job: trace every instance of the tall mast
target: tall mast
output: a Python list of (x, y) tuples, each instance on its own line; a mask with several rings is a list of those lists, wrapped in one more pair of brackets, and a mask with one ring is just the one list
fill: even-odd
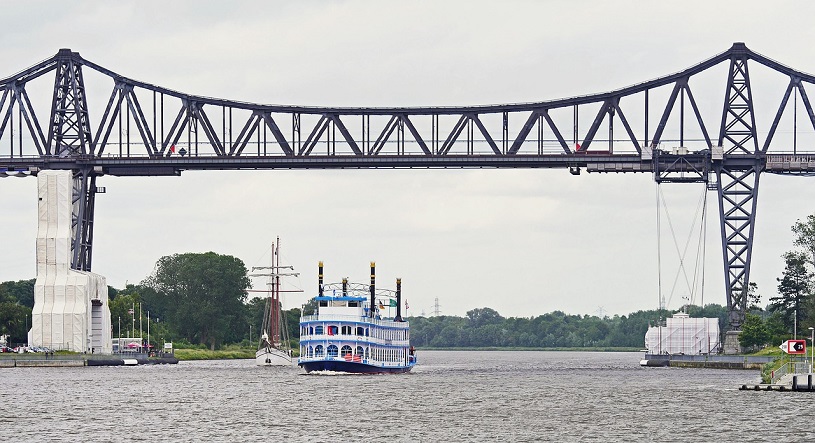
[(279, 343), (279, 308), (279, 284), (280, 282), (278, 270), (279, 264), (279, 237), (277, 237), (275, 243), (272, 248), (272, 267), (273, 283), (271, 295), (270, 312), (270, 319), (269, 323), (270, 327), (269, 335), (272, 345)]
[(280, 300), (280, 278), (287, 276), (299, 276), (297, 272), (282, 273), (280, 269), (288, 269), (293, 270), (293, 266), (280, 266), (280, 243), (279, 236), (272, 245), (272, 253), (271, 266), (265, 267), (253, 267), (251, 271), (264, 270), (268, 269), (269, 273), (257, 273), (249, 274), (250, 277), (271, 277), (267, 284), (269, 288), (263, 292), (268, 292), (268, 310), (264, 313), (268, 315), (268, 324), (264, 319), (264, 325), (269, 329), (265, 329), (270, 344), (276, 346), (282, 341), (281, 324), (282, 312)]

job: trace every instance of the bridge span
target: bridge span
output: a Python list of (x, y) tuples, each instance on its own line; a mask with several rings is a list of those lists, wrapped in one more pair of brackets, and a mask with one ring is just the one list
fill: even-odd
[[(657, 183), (705, 183), (718, 197), (725, 286), (731, 329), (739, 330), (745, 316), (760, 174), (815, 175), (815, 152), (798, 148), (798, 106), (809, 122), (802, 131), (815, 130), (815, 116), (807, 92), (815, 77), (780, 64), (736, 42), (731, 48), (682, 71), (609, 92), (539, 102), (457, 107), (320, 107), (250, 103), (188, 94), (123, 76), (68, 49), (0, 81), (0, 177), (34, 175), (43, 170), (72, 170), (75, 180), (71, 254), (73, 269), (91, 271), (96, 178), (100, 176), (148, 176), (179, 175), (186, 170), (402, 168), (562, 168), (577, 176), (582, 172), (651, 173)], [(761, 112), (774, 116), (763, 126), (756, 124), (757, 106), (768, 101), (755, 101), (750, 69), (761, 69), (784, 80), (785, 88), (771, 98), (772, 108)], [(782, 115), (796, 114), (793, 137), (777, 135)], [(109, 91), (101, 96), (89, 91)]]

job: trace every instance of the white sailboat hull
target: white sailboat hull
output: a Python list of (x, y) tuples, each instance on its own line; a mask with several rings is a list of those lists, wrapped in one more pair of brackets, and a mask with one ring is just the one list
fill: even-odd
[(284, 351), (279, 349), (268, 347), (260, 349), (256, 352), (256, 364), (259, 366), (292, 366), (292, 359), (290, 355)]

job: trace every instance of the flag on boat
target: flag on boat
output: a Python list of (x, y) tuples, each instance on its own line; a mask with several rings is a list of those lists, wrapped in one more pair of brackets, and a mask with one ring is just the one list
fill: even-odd
[(382, 305), (382, 301), (379, 301), (378, 309), (379, 308), (381, 310), (383, 310), (385, 308), (383, 304)]
[(389, 302), (389, 306), (392, 307), (397, 307), (397, 303), (396, 300), (392, 299)]

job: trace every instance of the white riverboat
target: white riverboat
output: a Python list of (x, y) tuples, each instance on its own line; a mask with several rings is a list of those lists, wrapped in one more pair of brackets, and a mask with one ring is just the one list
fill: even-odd
[(300, 320), (300, 356), (297, 364), (307, 372), (318, 371), (328, 371), (354, 373), (402, 373), (410, 371), (417, 361), (414, 349), (410, 344), (409, 323), (401, 317), (401, 280), (397, 278), (395, 291), (375, 289), (375, 263), (371, 263), (371, 285), (348, 283), (345, 278), (340, 284), (323, 284), (323, 263), (319, 262), (319, 295), (313, 298), (315, 312), (310, 315), (303, 315)]

